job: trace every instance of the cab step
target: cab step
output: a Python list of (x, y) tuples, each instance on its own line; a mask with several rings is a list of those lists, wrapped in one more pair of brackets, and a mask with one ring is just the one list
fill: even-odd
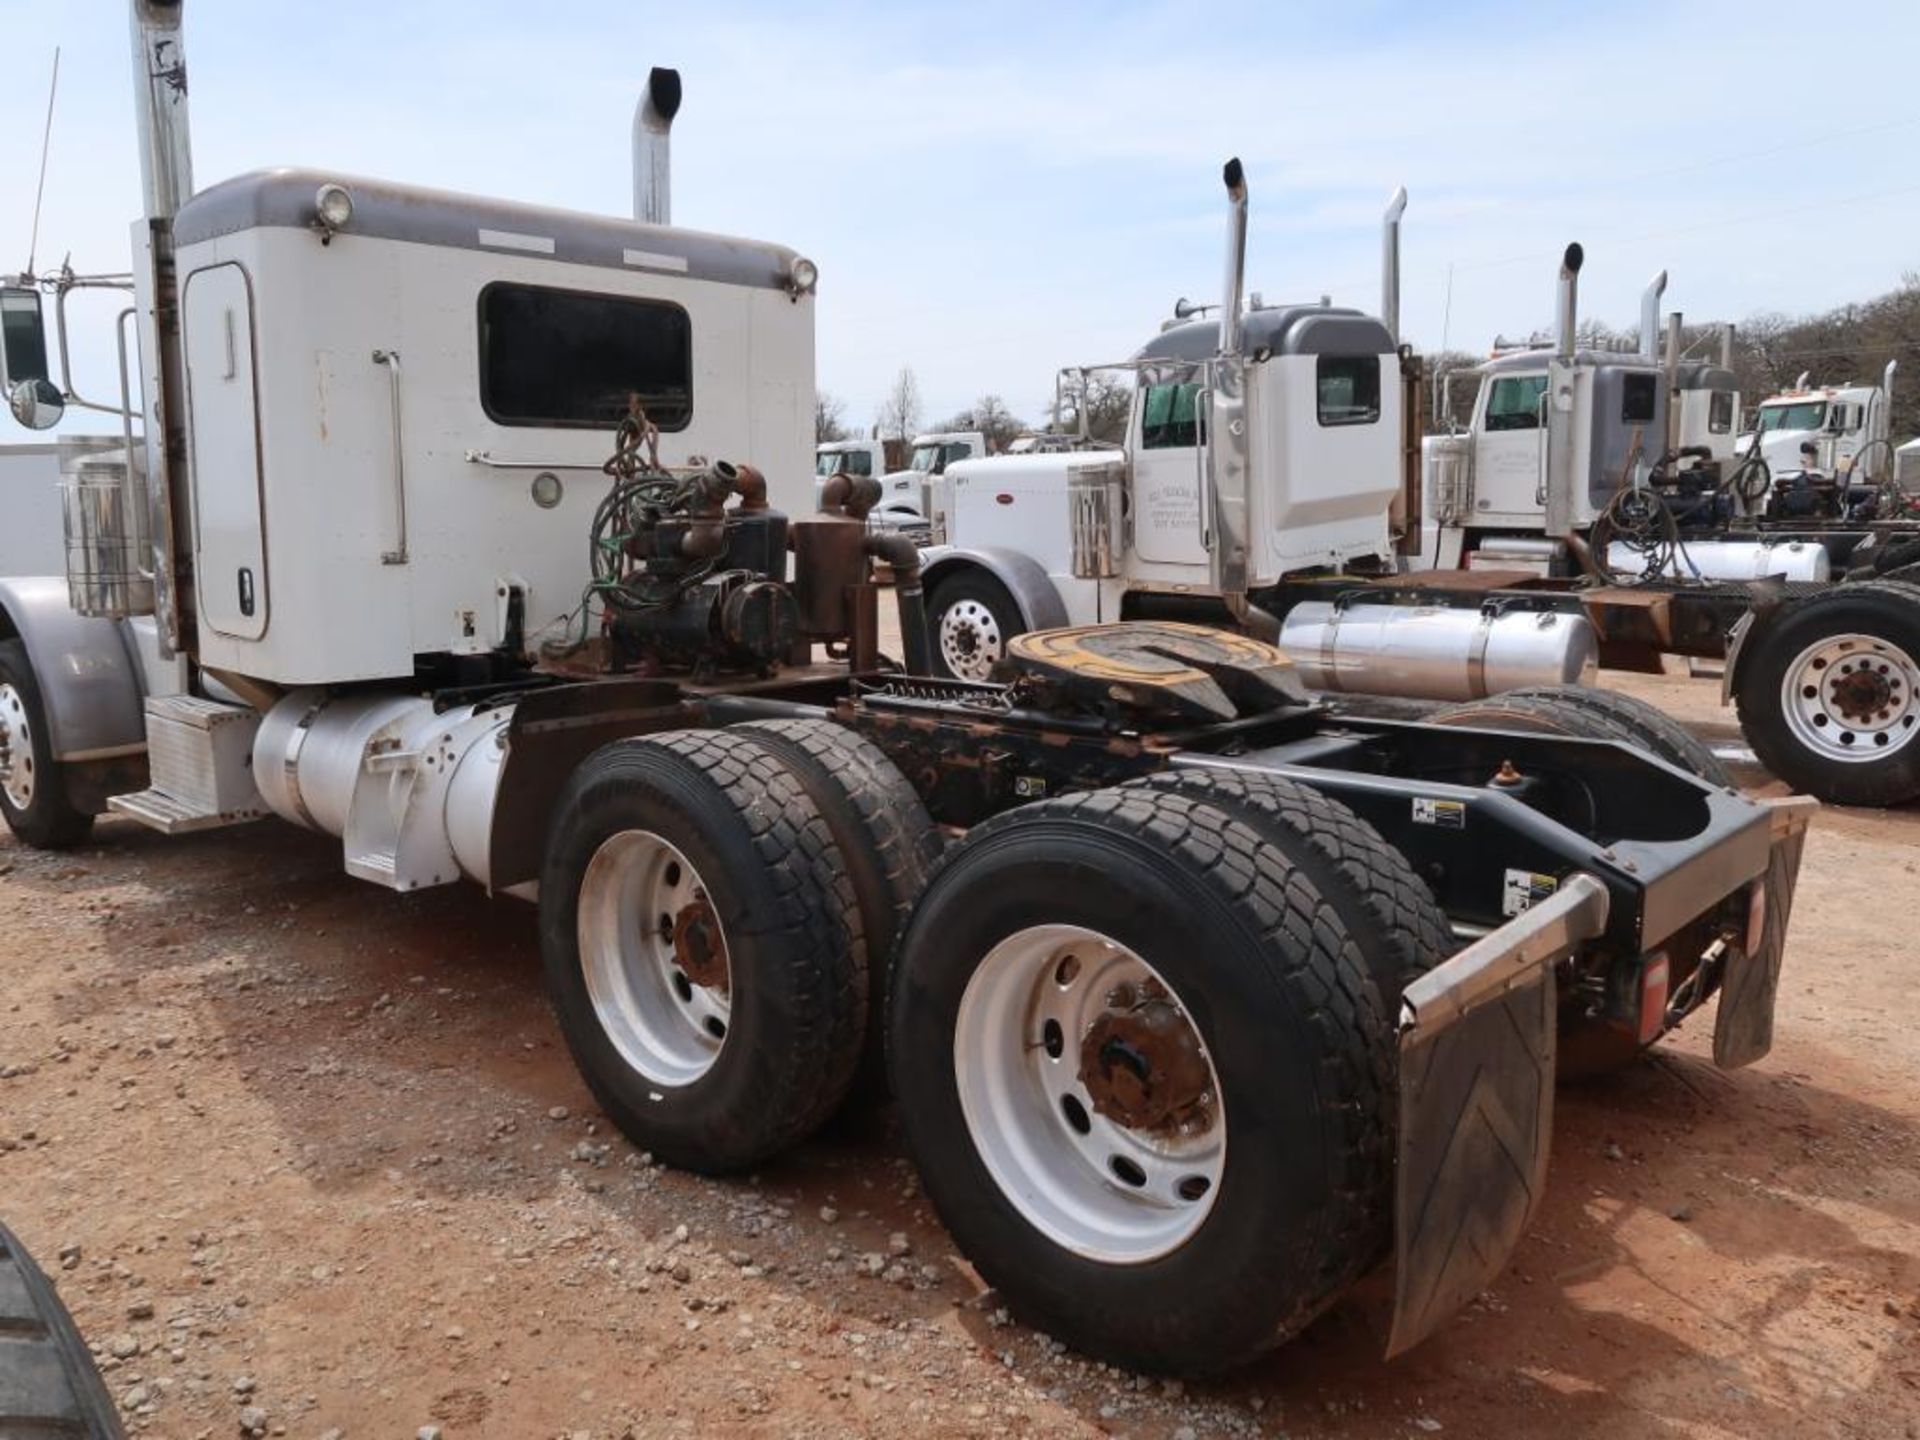
[(261, 718), (254, 709), (191, 696), (149, 697), (145, 712), (151, 787), (143, 791), (108, 798), (109, 809), (169, 835), (249, 823), (269, 814), (252, 777), (253, 740)]

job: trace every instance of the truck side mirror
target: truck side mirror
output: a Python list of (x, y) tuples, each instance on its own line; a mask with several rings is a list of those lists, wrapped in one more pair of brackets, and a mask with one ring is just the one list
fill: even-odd
[(0, 286), (0, 386), (10, 395), (22, 381), (50, 379), (42, 298), (38, 290), (29, 286)]
[(16, 382), (8, 392), (9, 409), (19, 423), (31, 430), (46, 430), (58, 423), (64, 414), (65, 401), (58, 387), (47, 379), (23, 379)]

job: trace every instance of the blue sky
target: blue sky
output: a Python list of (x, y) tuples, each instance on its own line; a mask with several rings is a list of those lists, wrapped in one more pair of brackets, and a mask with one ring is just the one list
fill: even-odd
[[(1317, 298), (1377, 306), (1379, 212), (1395, 184), (1407, 184), (1403, 329), (1418, 346), (1471, 348), (1548, 323), (1557, 253), (1569, 238), (1585, 243), (1584, 311), (1626, 325), (1651, 273), (1671, 269), (1668, 303), (1696, 321), (1818, 309), (1885, 291), (1920, 264), (1920, 102), (1882, 74), (1920, 41), (1920, 5), (1857, 0), (1833, 26), (1803, 5), (1745, 3), (1212, 5), (701, 5), (559, 0), (536, 6), (482, 0), (187, 0), (197, 182), (264, 165), (304, 164), (595, 211), (627, 212), (631, 106), (649, 64), (678, 65), (687, 90), (674, 141), (676, 221), (791, 244), (820, 263), (819, 380), (864, 425), (901, 364), (917, 371), (930, 421), (994, 391), (1031, 419), (1044, 409), (1059, 365), (1123, 358), (1155, 330), (1176, 297), (1214, 298), (1222, 265), (1221, 161), (1243, 156), (1253, 192), (1249, 285), (1271, 300)], [(138, 198), (124, 5), (117, 0), (0, 0), (6, 81), (0, 92), (0, 270), (24, 262), (48, 61), (63, 46), (61, 91), (40, 243), (42, 265), (71, 250), (77, 268), (122, 269)], [(81, 354), (83, 388), (108, 389), (112, 337), (103, 317)]]

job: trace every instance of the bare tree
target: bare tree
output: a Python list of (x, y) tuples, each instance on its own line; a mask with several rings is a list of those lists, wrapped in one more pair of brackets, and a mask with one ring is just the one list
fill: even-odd
[(971, 406), (942, 423), (938, 428), (953, 432), (979, 431), (984, 435), (990, 453), (1003, 453), (1011, 442), (1027, 430), (1025, 423), (1014, 416), (1000, 395), (988, 394), (982, 396)]
[(1069, 433), (1079, 433), (1081, 412), (1086, 412), (1087, 432), (1092, 439), (1116, 444), (1124, 441), (1132, 404), (1132, 388), (1109, 375), (1096, 373), (1082, 377), (1067, 376), (1063, 380), (1061, 426)]
[(880, 407), (876, 419), (881, 438), (896, 440), (903, 444), (911, 440), (920, 427), (922, 411), (920, 394), (917, 380), (911, 368), (903, 365)]
[(843, 440), (849, 438), (849, 432), (844, 423), (845, 404), (829, 392), (816, 391), (815, 412), (815, 433), (816, 443)]

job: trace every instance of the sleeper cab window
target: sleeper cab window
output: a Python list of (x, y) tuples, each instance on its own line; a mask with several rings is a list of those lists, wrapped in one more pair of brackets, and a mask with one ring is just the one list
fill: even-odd
[(479, 299), (481, 400), (489, 419), (506, 426), (613, 429), (626, 417), (630, 398), (637, 396), (647, 415), (663, 432), (684, 430), (692, 413), (691, 325), (686, 310), (669, 302), (497, 282), (484, 288)]
[(1486, 409), (1485, 428), (1489, 431), (1528, 430), (1539, 428), (1541, 421), (1541, 403), (1547, 392), (1548, 378), (1544, 375), (1499, 377), (1492, 381)]
[(1714, 391), (1710, 397), (1708, 428), (1711, 434), (1727, 434), (1732, 430), (1735, 405), (1735, 393), (1727, 391)]
[(1621, 409), (1621, 423), (1644, 425), (1651, 424), (1656, 417), (1659, 377), (1651, 374), (1631, 373), (1623, 375)]
[(1316, 366), (1318, 423), (1323, 426), (1372, 424), (1380, 419), (1380, 362), (1377, 356), (1339, 356), (1321, 355)]
[(1193, 448), (1200, 442), (1197, 415), (1197, 399), (1201, 386), (1196, 382), (1148, 385), (1145, 390), (1142, 423), (1142, 444), (1145, 449)]

